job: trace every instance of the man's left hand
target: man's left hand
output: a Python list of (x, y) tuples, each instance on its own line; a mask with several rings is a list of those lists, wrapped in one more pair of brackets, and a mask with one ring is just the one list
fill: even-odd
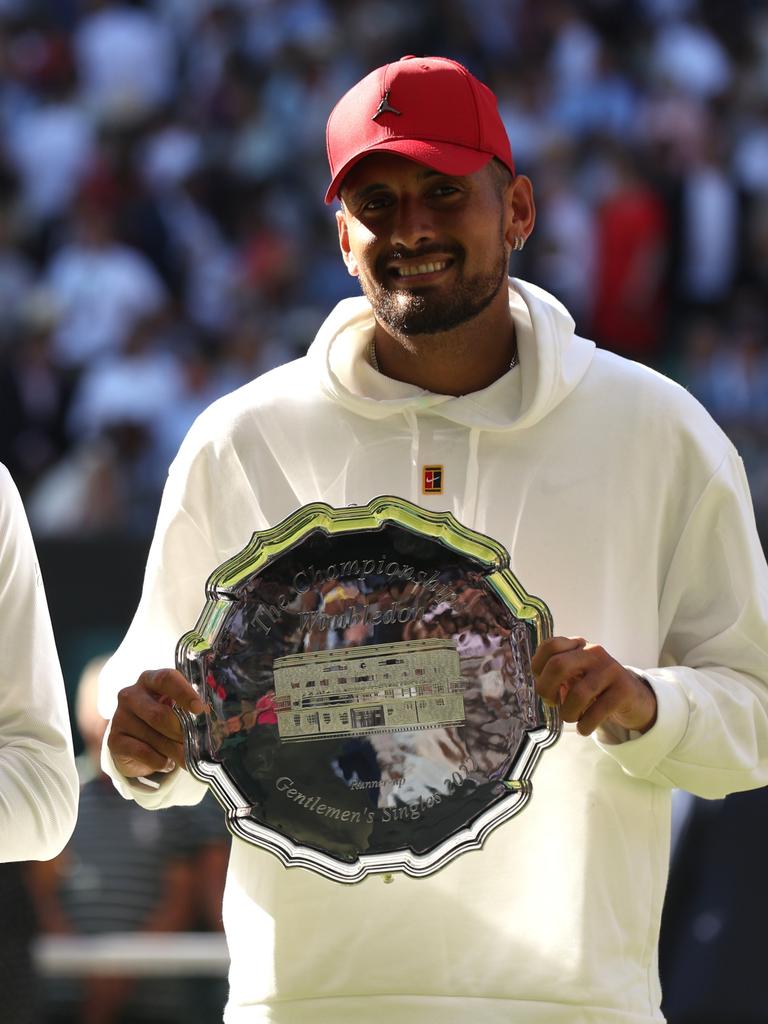
[(600, 726), (609, 722), (644, 734), (656, 721), (657, 705), (655, 694), (649, 684), (640, 676), (621, 665), (600, 646), (587, 643), (583, 637), (554, 637), (540, 644), (532, 660), (537, 692), (546, 703), (559, 706), (562, 719), (566, 722), (576, 723), (579, 734), (589, 735)]

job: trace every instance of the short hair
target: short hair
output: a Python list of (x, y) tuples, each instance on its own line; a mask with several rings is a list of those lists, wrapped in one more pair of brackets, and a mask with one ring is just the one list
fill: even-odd
[(509, 185), (512, 181), (514, 176), (509, 168), (500, 160), (496, 157), (493, 157), (489, 165), (491, 169), (495, 188), (500, 198), (503, 195)]

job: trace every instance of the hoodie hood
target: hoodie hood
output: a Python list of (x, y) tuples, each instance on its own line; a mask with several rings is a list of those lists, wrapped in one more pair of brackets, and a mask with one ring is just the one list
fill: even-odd
[(529, 428), (548, 414), (578, 385), (592, 361), (596, 345), (574, 334), (574, 320), (560, 302), (539, 287), (511, 278), (509, 282), (510, 311), (515, 324), (519, 365), (482, 390), (458, 397), (437, 394), (386, 377), (374, 370), (368, 360), (368, 349), (375, 326), (371, 307), (364, 297), (345, 299), (331, 312), (308, 351), (308, 357), (317, 370), (323, 390), (344, 406), (366, 418), (377, 419), (398, 415), (436, 414), (458, 424), (481, 430), (507, 430)]

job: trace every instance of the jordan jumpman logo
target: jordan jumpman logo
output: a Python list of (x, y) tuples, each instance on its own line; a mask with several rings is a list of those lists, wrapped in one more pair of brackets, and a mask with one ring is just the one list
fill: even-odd
[(389, 100), (390, 90), (387, 90), (384, 94), (380, 102), (377, 111), (373, 114), (371, 119), (375, 121), (380, 116), (385, 113), (391, 113), (398, 116), (401, 116), (401, 112), (390, 105)]

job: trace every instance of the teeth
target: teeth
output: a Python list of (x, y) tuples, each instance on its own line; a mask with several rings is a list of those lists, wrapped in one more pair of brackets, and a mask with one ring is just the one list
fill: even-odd
[(402, 267), (396, 268), (400, 277), (406, 277), (435, 272), (443, 270), (447, 265), (447, 261), (441, 261), (437, 262), (431, 262), (408, 267)]

